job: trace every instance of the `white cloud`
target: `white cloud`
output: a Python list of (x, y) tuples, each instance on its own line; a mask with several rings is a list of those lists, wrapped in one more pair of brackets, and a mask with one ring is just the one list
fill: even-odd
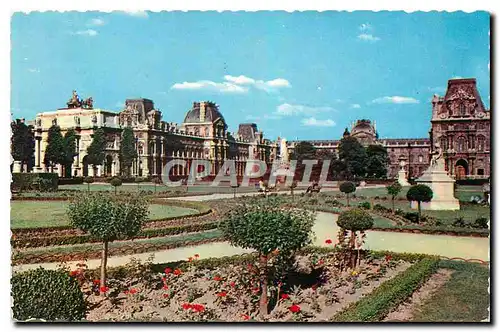
[(275, 120), (281, 119), (281, 116), (270, 114), (265, 114), (261, 116), (247, 115), (245, 118), (246, 120), (253, 121), (273, 120)]
[(419, 101), (414, 98), (410, 97), (394, 96), (387, 96), (383, 97), (377, 98), (371, 102), (380, 104), (385, 103), (406, 104), (412, 104), (419, 103)]
[(32, 73), (38, 73), (41, 71), (37, 68), (29, 68), (28, 71)]
[(303, 115), (310, 115), (319, 113), (324, 112), (331, 112), (336, 110), (330, 107), (313, 107), (301, 105), (294, 105), (285, 103), (278, 106), (275, 114), (284, 116)]
[(94, 18), (90, 20), (87, 25), (92, 26), (101, 26), (105, 24), (105, 21), (103, 19), (99, 18)]
[(359, 30), (363, 31), (367, 31), (372, 30), (372, 26), (368, 23), (364, 23), (359, 26)]
[(125, 11), (125, 15), (126, 14), (130, 16), (142, 18), (148, 18), (149, 16), (147, 12), (145, 11)]
[(220, 83), (206, 80), (196, 81), (198, 82), (186, 82), (174, 84), (171, 88), (176, 89), (192, 90), (207, 89), (222, 92), (228, 92), (241, 93), (249, 91), (249, 87), (251, 87), (268, 92), (272, 92), (285, 87), (291, 87), (291, 84), (286, 79), (280, 78), (274, 79), (269, 81), (257, 80), (243, 75), (237, 76), (225, 75), (224, 77), (225, 81)]
[(86, 29), (88, 30), (84, 30), (75, 32), (75, 34), (79, 35), (92, 36), (90, 37), (95, 36), (99, 33), (98, 32), (92, 29)]
[(243, 75), (237, 76), (237, 77), (229, 75), (225, 75), (224, 78), (226, 81), (231, 82), (235, 84), (242, 85), (251, 85), (255, 84), (255, 80), (251, 78), (247, 77)]
[(239, 86), (235, 84), (227, 82), (221, 83), (215, 83), (217, 82), (202, 80), (204, 81), (190, 82), (176, 83), (170, 88), (176, 90), (207, 90), (225, 93), (243, 93), (248, 91), (248, 88)]
[(29, 59), (26, 57), (25, 56), (24, 61), (27, 61)]
[(333, 120), (329, 119), (323, 120), (317, 120), (316, 118), (312, 117), (310, 118), (304, 119), (303, 118), (302, 123), (304, 126), (308, 126), (327, 127), (332, 127), (336, 125), (336, 124)]
[(351, 104), (351, 108), (356, 109), (362, 108), (361, 107), (361, 105), (359, 104)]
[(373, 34), (368, 34), (365, 33), (358, 35), (358, 39), (360, 39), (364, 41), (375, 42), (379, 41), (381, 39), (378, 37), (371, 35)]

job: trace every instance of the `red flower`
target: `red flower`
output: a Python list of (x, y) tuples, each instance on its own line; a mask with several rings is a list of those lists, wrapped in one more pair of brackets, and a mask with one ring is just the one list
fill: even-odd
[(253, 265), (252, 264), (248, 264), (247, 267), (250, 271), (251, 270), (253, 269)]
[(133, 288), (130, 289), (130, 294), (134, 294), (137, 293), (137, 289)]
[(165, 284), (166, 280), (166, 277), (162, 277), (161, 279)]
[(194, 304), (190, 307), (196, 312), (202, 312), (206, 309), (205, 308), (203, 305), (199, 304)]
[(100, 284), (100, 280), (98, 279), (94, 280), (93, 279), (93, 284), (96, 285)]
[(167, 293), (163, 294), (164, 299), (165, 298), (168, 298), (170, 296), (168, 295), (170, 294)]
[(244, 320), (249, 320), (250, 318), (250, 316), (246, 314), (242, 314), (241, 316), (243, 319)]
[(318, 285), (316, 284), (314, 284), (314, 286), (313, 284), (311, 288), (315, 291), (317, 289)]
[(318, 264), (320, 265), (324, 264), (324, 261), (323, 260), (319, 260)]
[(163, 287), (163, 289), (168, 290), (169, 288), (169, 286), (165, 284)]
[(328, 239), (324, 241), (326, 242), (324, 243), (328, 244), (332, 244), (332, 240), (330, 239)]
[(167, 268), (166, 267), (164, 271), (166, 275), (167, 274), (168, 274), (172, 272), (172, 269), (168, 267)]
[(392, 256), (390, 255), (386, 255), (385, 258), (386, 262), (389, 262), (392, 258)]
[(217, 276), (214, 277), (213, 280), (218, 281), (222, 281), (222, 278), (221, 277), (217, 275)]
[(184, 310), (188, 310), (192, 308), (191, 304), (188, 303), (184, 303), (182, 306)]
[(109, 290), (109, 287), (105, 286), (103, 286), (99, 288), (100, 292), (105, 293)]
[(129, 290), (124, 290), (124, 294), (127, 295), (129, 294)]
[(193, 258), (194, 257), (189, 257), (188, 260), (190, 262), (192, 262)]
[(281, 299), (285, 299), (283, 300), (288, 299), (289, 299), (289, 295), (284, 293), (281, 295)]
[(71, 271), (69, 275), (72, 277), (76, 276), (77, 274), (78, 276), (78, 271), (76, 270), (72, 271)]
[(300, 312), (301, 310), (300, 306), (293, 304), (295, 305), (290, 306), (289, 309), (291, 312), (296, 313)]
[(226, 297), (227, 296), (227, 292), (224, 291), (216, 294), (218, 295), (216, 296), (221, 297)]
[(236, 285), (235, 282), (230, 282), (230, 285), (233, 289)]
[(178, 276), (178, 275), (182, 274), (182, 271), (179, 269), (175, 269), (173, 273)]
[(196, 259), (200, 257), (200, 255), (199, 254), (195, 254), (194, 256)]
[(258, 293), (260, 290), (260, 288), (258, 287), (256, 287), (251, 290), (255, 293)]

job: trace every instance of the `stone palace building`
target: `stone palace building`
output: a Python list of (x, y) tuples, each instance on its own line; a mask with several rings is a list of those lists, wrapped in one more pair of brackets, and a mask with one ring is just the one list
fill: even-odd
[[(248, 161), (259, 160), (264, 161), (269, 165), (292, 152), (297, 141), (272, 140), (266, 139), (255, 123), (240, 124), (237, 133), (230, 133), (218, 106), (212, 102), (195, 102), (180, 125), (162, 120), (162, 113), (156, 109), (152, 100), (143, 98), (126, 100), (124, 109), (118, 113), (93, 107), (92, 97), (81, 101), (75, 91), (66, 108), (37, 114), (34, 124), (35, 143), (35, 163), (33, 171), (38, 172), (48, 171), (43, 162), (49, 128), (54, 124), (59, 125), (63, 134), (71, 128), (77, 132), (77, 155), (72, 166), (71, 175), (76, 176), (93, 175), (93, 167), (89, 167), (86, 152), (96, 128), (103, 128), (107, 141), (105, 164), (97, 167), (97, 176), (110, 176), (120, 174), (119, 150), (122, 129), (127, 126), (132, 128), (135, 134), (138, 157), (132, 168), (131, 173), (138, 176), (160, 175), (164, 164), (173, 159), (184, 159), (188, 167), (175, 166), (171, 175), (186, 177), (191, 164), (195, 159), (210, 160), (211, 168), (204, 174), (215, 176), (226, 159), (236, 160), (237, 175), (244, 176)], [(422, 174), (429, 166), (431, 154), (438, 144), (443, 150), (447, 170), (454, 178), (487, 178), (490, 174), (490, 111), (485, 108), (476, 87), (476, 79), (453, 79), (448, 82), (446, 94), (442, 97), (435, 95), (432, 100), (432, 115), (429, 137), (409, 139), (379, 139), (375, 123), (365, 119), (356, 121), (345, 134), (355, 137), (364, 145), (379, 144), (387, 148), (389, 158), (388, 177), (393, 179), (403, 166), (409, 178), (415, 178)], [(318, 149), (327, 149), (336, 153), (340, 140), (316, 140), (310, 142)], [(62, 169), (55, 169), (62, 175)]]
[[(400, 139), (379, 139), (375, 123), (368, 120), (359, 120), (352, 124), (351, 130), (346, 129), (346, 134), (355, 137), (365, 146), (372, 144), (379, 144), (386, 147), (390, 161), (388, 168), (388, 178), (396, 178), (402, 164), (407, 174), (407, 178), (417, 178), (429, 167), (430, 157), (437, 144), (442, 149), (447, 171), (453, 178), (488, 178), (490, 174), (490, 110), (485, 108), (477, 89), (476, 80), (472, 79), (452, 79), (448, 81), (447, 91), (443, 97), (434, 94), (432, 101), (432, 113), (430, 130), (428, 138)], [(310, 142), (318, 149), (326, 149), (333, 152), (337, 151), (340, 140), (316, 140)], [(288, 144), (291, 151), (297, 142), (289, 141)]]

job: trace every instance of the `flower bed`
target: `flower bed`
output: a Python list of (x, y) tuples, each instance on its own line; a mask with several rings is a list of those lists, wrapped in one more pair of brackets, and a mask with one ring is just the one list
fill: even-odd
[[(334, 267), (336, 263), (332, 250), (304, 250), (295, 260), (294, 267), (283, 281), (271, 283), (269, 300), (270, 314), (263, 318), (258, 317), (258, 299), (260, 294), (258, 266), (254, 255), (242, 255), (227, 261), (221, 260), (212, 260), (208, 263), (197, 261), (197, 257), (191, 257), (186, 261), (158, 272), (152, 265), (146, 269), (131, 265), (126, 273), (114, 274), (115, 279), (109, 279), (109, 289), (105, 292), (109, 300), (105, 300), (95, 292), (89, 294), (89, 302), (95, 306), (86, 318), (90, 321), (165, 321), (171, 322), (192, 321), (230, 321), (234, 322), (255, 321), (306, 321), (313, 322), (326, 321), (334, 314), (373, 290), (385, 281), (390, 280), (413, 264), (412, 263), (385, 255), (369, 255), (355, 271), (340, 272)], [(139, 274), (131, 271), (141, 271)]]

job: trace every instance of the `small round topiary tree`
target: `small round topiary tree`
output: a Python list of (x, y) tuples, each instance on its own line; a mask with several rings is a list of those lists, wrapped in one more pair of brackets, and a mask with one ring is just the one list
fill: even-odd
[(90, 192), (90, 184), (94, 182), (94, 178), (92, 177), (87, 176), (87, 178), (86, 176), (83, 180), (83, 182), (87, 183), (88, 187), (88, 192)]
[(423, 184), (418, 184), (411, 187), (410, 188), (407, 193), (407, 197), (408, 201), (416, 201), (418, 206), (418, 222), (420, 221), (421, 217), (421, 202), (429, 202), (431, 201), (433, 197), (433, 193), (432, 189), (428, 186)]
[(347, 204), (348, 208), (350, 206), (349, 203), (350, 194), (356, 191), (356, 185), (352, 182), (348, 181), (344, 181), (346, 182), (341, 183), (339, 188), (341, 192), (345, 193), (347, 197)]
[(115, 177), (111, 179), (110, 183), (114, 188), (115, 192), (115, 196), (117, 193), (117, 187), (121, 186), (122, 185), (122, 181), (119, 177)]
[[(359, 264), (360, 256), (360, 250), (364, 241), (365, 235), (364, 231), (373, 227), (373, 218), (369, 213), (362, 209), (358, 208), (356, 208), (345, 211), (340, 214), (337, 220), (337, 224), (340, 228), (339, 233), (340, 254), (343, 256), (341, 260), (341, 271), (346, 262), (351, 268), (355, 268), (357, 261)], [(360, 231), (361, 239), (358, 239), (358, 234), (356, 233)], [(350, 235), (347, 239), (347, 231), (350, 231)]]
[(271, 253), (278, 252), (283, 257), (290, 257), (293, 253), (311, 242), (311, 232), (314, 221), (314, 216), (312, 212), (290, 206), (282, 207), (280, 198), (269, 197), (268, 199), (252, 199), (249, 204), (244, 203), (232, 210), (228, 218), (220, 225), (225, 238), (233, 245), (240, 247), (253, 249), (258, 252), (260, 264), (260, 285), (261, 289), (260, 304), (260, 316), (268, 315), (268, 260)]
[(398, 196), (402, 189), (402, 185), (397, 181), (395, 181), (391, 184), (386, 186), (387, 191), (390, 196), (391, 196), (392, 202), (392, 212), (394, 215), (395, 211), (395, 197)]
[(24, 321), (30, 319), (41, 319), (49, 321), (61, 320), (68, 321), (79, 321), (85, 318), (87, 309), (83, 294), (77, 281), (69, 276), (66, 271), (58, 270), (47, 270), (40, 268), (14, 274), (11, 279), (11, 295), (13, 299), (13, 318), (17, 320)]
[(108, 243), (116, 240), (129, 238), (137, 234), (140, 230), (149, 213), (147, 202), (138, 196), (131, 196), (129, 195), (119, 196), (100, 193), (99, 195), (87, 195), (77, 196), (75, 200), (70, 203), (68, 207), (68, 216), (72, 226), (80, 229), (103, 242), (103, 247), (101, 261), (101, 287), (105, 287), (107, 258), (108, 252)]

